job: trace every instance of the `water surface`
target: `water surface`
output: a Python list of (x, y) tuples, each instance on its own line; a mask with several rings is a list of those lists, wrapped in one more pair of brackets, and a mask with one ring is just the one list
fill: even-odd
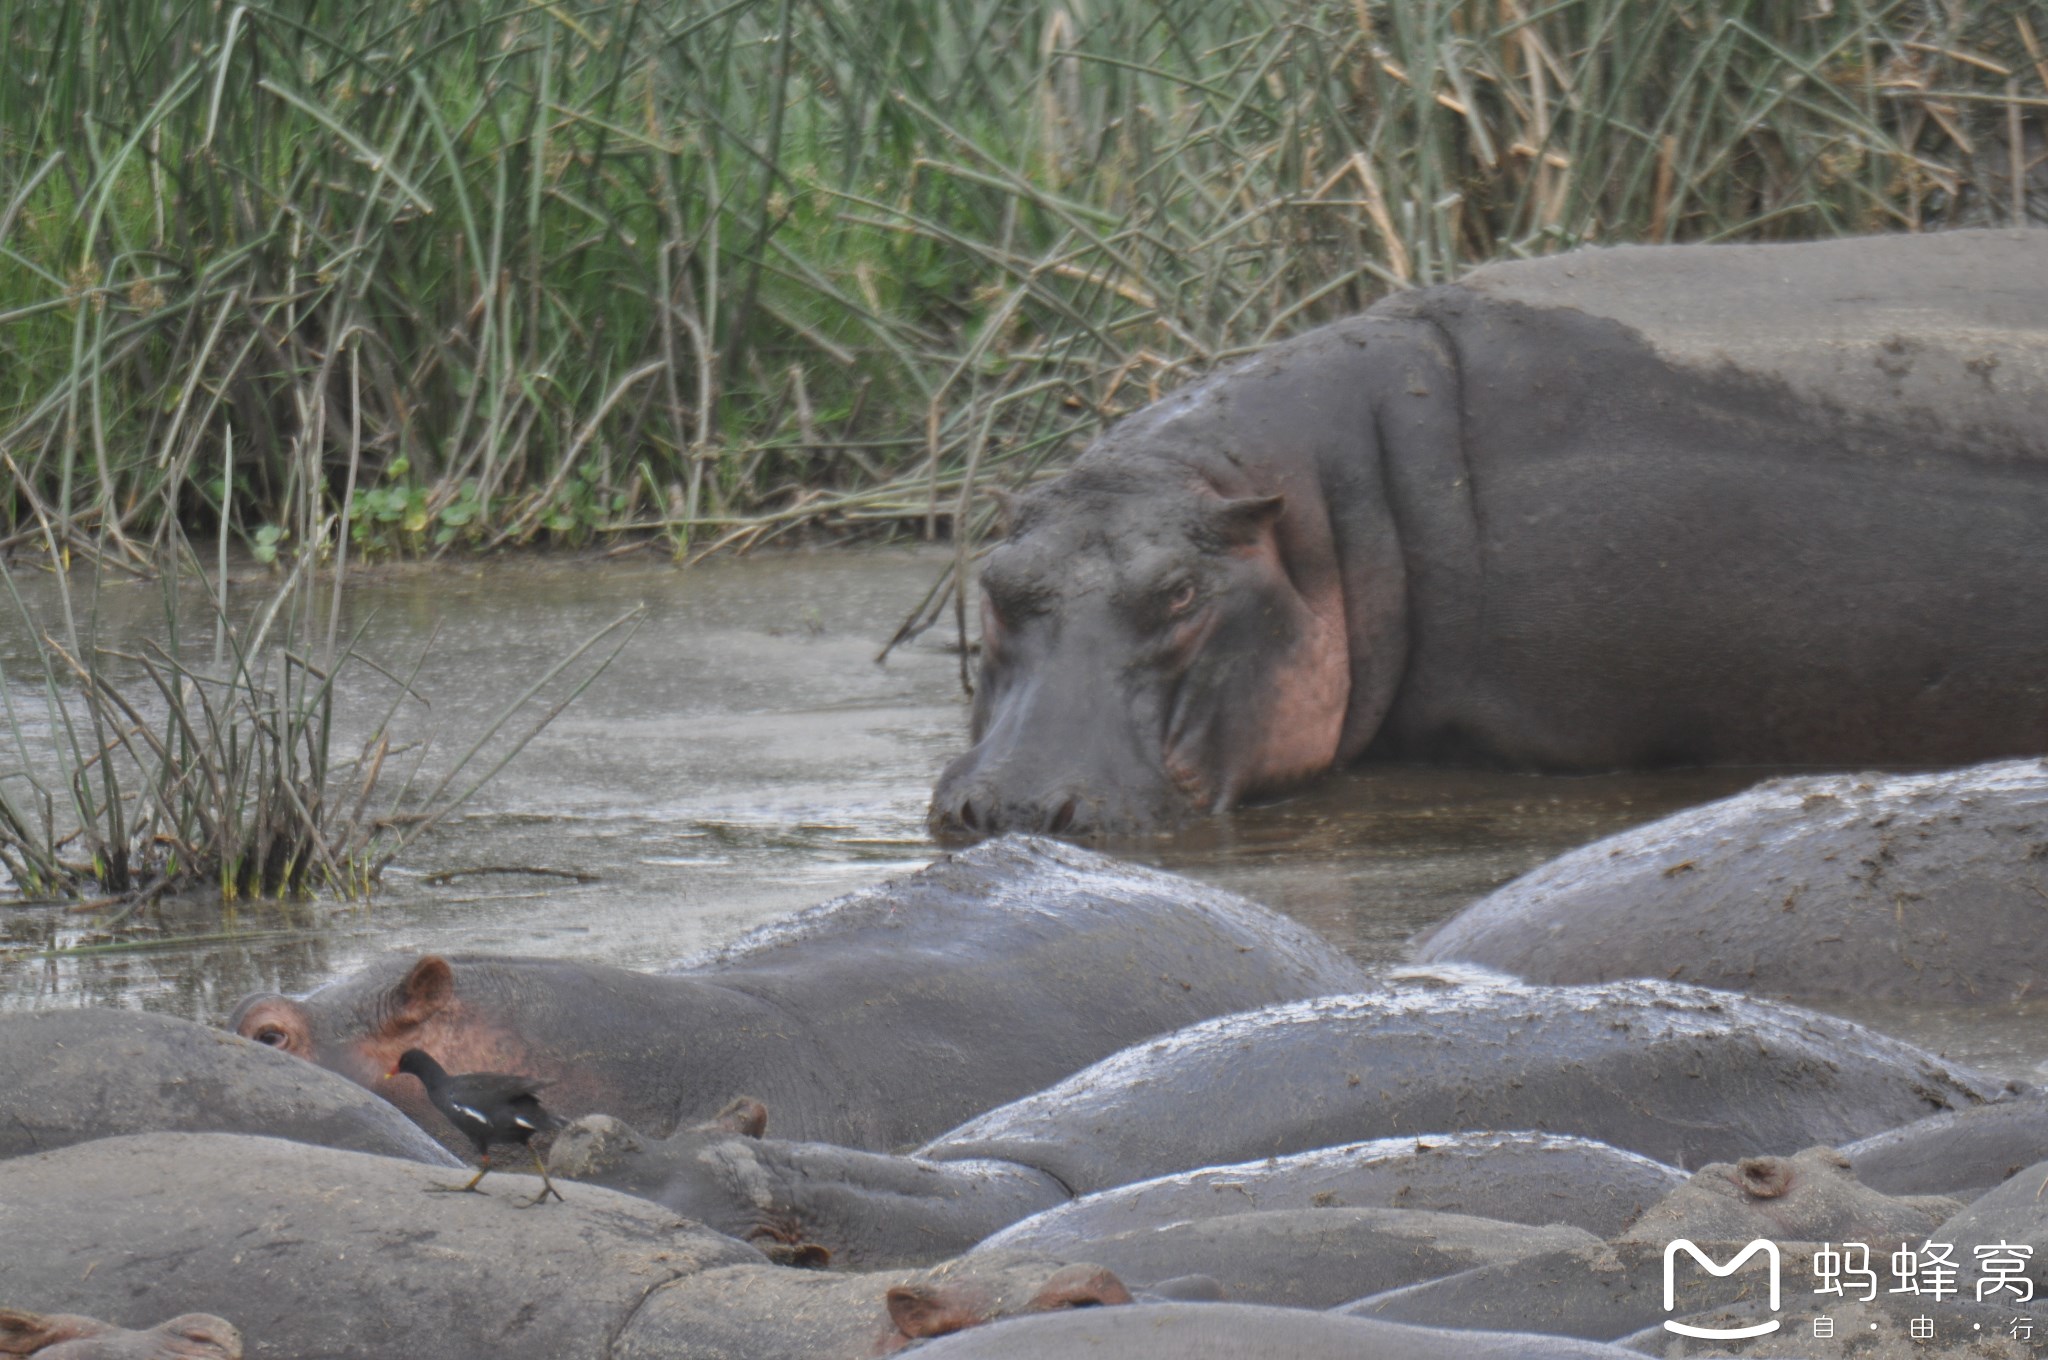
[[(52, 907), (0, 907), (0, 1008), (127, 1004), (215, 1023), (249, 990), (305, 991), (385, 950), (526, 952), (655, 969), (776, 915), (918, 868), (938, 851), (924, 837), (924, 806), (937, 771), (963, 745), (965, 702), (949, 629), (936, 629), (876, 665), (874, 654), (944, 566), (940, 553), (894, 550), (789, 554), (712, 562), (686, 572), (664, 564), (511, 559), (454, 567), (395, 567), (357, 576), (346, 590), (342, 628), (384, 664), (406, 669), (424, 652), (416, 688), (429, 704), (402, 703), (392, 729), (402, 741), (433, 737), (429, 768), (461, 749), (551, 662), (625, 609), (644, 606), (645, 624), (614, 666), (481, 792), (466, 812), (405, 852), (370, 902), (222, 903), (217, 897), (156, 903), (110, 934), (90, 915)], [(1744, 787), (1770, 772), (1721, 770), (1568, 778), (1382, 766), (1342, 772), (1288, 798), (1165, 840), (1115, 847), (1119, 853), (1228, 887), (1294, 915), (1376, 970), (1397, 965), (1409, 936), (1546, 858), (1605, 834)], [(2040, 1078), (2040, 1016), (2011, 1012), (1864, 1011), (1858, 1017), (2007, 1074)], [(161, 632), (162, 592), (145, 583), (107, 583), (99, 604), (110, 636), (130, 648)], [(389, 684), (364, 671), (343, 684), (338, 712), (351, 750), (392, 700)], [(34, 679), (29, 642), (11, 612), (0, 616), (0, 662), (18, 698)], [(34, 608), (52, 605), (48, 578), (19, 574)], [(588, 876), (587, 883), (513, 872), (436, 873), (538, 868)], [(209, 638), (195, 606), (186, 627), (188, 650)]]

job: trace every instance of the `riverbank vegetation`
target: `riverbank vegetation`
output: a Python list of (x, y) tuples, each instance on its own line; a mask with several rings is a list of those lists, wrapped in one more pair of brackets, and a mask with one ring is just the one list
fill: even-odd
[(0, 543), (155, 570), (174, 529), (227, 529), (261, 560), (650, 539), (681, 554), (764, 542), (795, 524), (939, 533), (988, 510), (979, 489), (1025, 481), (1104, 421), (1238, 352), (1477, 262), (1594, 242), (1771, 239), (2010, 220), (2048, 109), (2038, 0), (1151, 0), (620, 0), (222, 4), (119, 0), (43, 5), (6, 1), (0, 87)]
[[(0, 560), (63, 564), (53, 610), (0, 600), (0, 627), (25, 629), (39, 675), (0, 675), (0, 874), (19, 893), (142, 899), (200, 882), (231, 896), (363, 889), (396, 847), (473, 791), (480, 771), (593, 677), (631, 629), (622, 619), (547, 677), (565, 696), (500, 719), (436, 787), (389, 775), (391, 713), (351, 752), (334, 749), (334, 676), (371, 663), (343, 633), (341, 580), (352, 561), (534, 544), (667, 549), (679, 558), (767, 543), (795, 528), (953, 537), (960, 555), (904, 629), (939, 618), (998, 490), (1027, 484), (1118, 413), (1273, 339), (1483, 262), (1593, 243), (1780, 239), (2022, 220), (2043, 169), (2048, 73), (2039, 0), (718, 0), (216, 3), (187, 0), (0, 1), (10, 42), (0, 51)], [(100, 638), (93, 582), (109, 571), (162, 582), (162, 636), (145, 649)], [(231, 549), (274, 573), (238, 606), (227, 600)]]

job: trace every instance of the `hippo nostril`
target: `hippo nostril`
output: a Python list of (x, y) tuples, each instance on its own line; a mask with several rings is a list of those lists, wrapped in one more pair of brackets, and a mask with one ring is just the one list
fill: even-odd
[(1076, 799), (1070, 798), (1063, 802), (1053, 815), (1046, 827), (1049, 834), (1062, 835), (1069, 831), (1073, 826), (1078, 808)]

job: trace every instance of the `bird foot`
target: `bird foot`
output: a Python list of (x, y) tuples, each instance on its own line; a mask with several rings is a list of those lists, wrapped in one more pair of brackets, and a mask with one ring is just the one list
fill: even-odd
[(482, 1195), (488, 1194), (473, 1184), (458, 1185), (446, 1184), (436, 1184), (426, 1187), (426, 1193), (474, 1193)]
[(551, 1196), (557, 1201), (566, 1202), (560, 1192), (551, 1185), (547, 1185), (537, 1194), (529, 1198), (514, 1201), (514, 1207), (521, 1208), (534, 1207), (543, 1203)]

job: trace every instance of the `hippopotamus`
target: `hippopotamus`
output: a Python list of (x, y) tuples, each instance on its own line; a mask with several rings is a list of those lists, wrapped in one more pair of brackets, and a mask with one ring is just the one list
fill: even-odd
[(945, 1256), (1076, 1197), (1167, 1175), (1397, 1135), (1434, 1142), (1443, 1130), (1525, 1130), (1590, 1138), (1679, 1167), (1842, 1142), (1946, 1108), (1969, 1108), (2003, 1092), (1998, 1081), (1842, 1020), (1771, 1002), (1672, 984), (1641, 982), (1547, 989), (1516, 984), (1425, 985), (1284, 1004), (1201, 1023), (1133, 1046), (1042, 1091), (981, 1115), (906, 1156), (754, 1136), (761, 1121), (686, 1131), (651, 1145), (610, 1123), (564, 1133), (550, 1170), (646, 1196), (741, 1239), (821, 1248), (837, 1262), (870, 1265)]
[(1465, 1214), (1409, 1208), (1312, 1206), (1304, 1208), (1261, 1210), (1189, 1220), (1139, 1224), (1095, 1236), (1073, 1247), (1072, 1256), (1104, 1266), (1134, 1290), (1195, 1277), (1215, 1281), (1224, 1300), (1324, 1310), (1376, 1292), (1489, 1264), (1581, 1246), (1598, 1247), (1601, 1240), (1582, 1229), (1561, 1224), (1534, 1226)]
[(1038, 1089), (1131, 1042), (1215, 1015), (1366, 986), (1364, 970), (1305, 928), (1233, 894), (1054, 842), (1020, 838), (945, 857), (923, 871), (772, 922), (669, 973), (644, 973), (567, 960), (462, 955), (391, 958), (295, 1001), (269, 993), (244, 1000), (228, 1022), (240, 1034), (326, 1066), (379, 1092), (460, 1148), (460, 1139), (432, 1113), (417, 1082), (384, 1080), (406, 1048), (423, 1048), (450, 1071), (514, 1072), (547, 1081), (546, 1106), (564, 1118), (601, 1110), (656, 1135), (711, 1115), (738, 1093), (765, 1100), (784, 1135), (883, 1150), (912, 1146), (978, 1112)]
[(1491, 265), (1277, 345), (1118, 422), (1057, 479), (1020, 498), (979, 576), (980, 660), (967, 751), (942, 772), (930, 806), (933, 833), (954, 840), (1024, 829), (1087, 839), (1170, 827), (1362, 756), (1565, 771), (1689, 764), (1949, 764), (2048, 750), (2048, 389), (2048, 235), (2005, 229), (1794, 244), (1613, 247)]
[(0, 1014), (0, 1092), (4, 1092), (4, 1119), (0, 1119), (0, 1159), (107, 1136), (154, 1131), (209, 1131), (257, 1133), (333, 1147), (404, 1157), (446, 1167), (460, 1164), (443, 1147), (392, 1106), (353, 1083), (243, 1038), (176, 1018), (149, 1013), (99, 1008)]
[(1530, 1225), (1569, 1224), (1608, 1239), (1687, 1179), (1677, 1168), (1590, 1139), (1535, 1133), (1466, 1132), (1447, 1135), (1378, 1139), (1164, 1176), (1090, 1194), (1010, 1225), (980, 1245), (1071, 1256), (1105, 1235), (1250, 1212), (1351, 1207), (1444, 1211)]
[(1972, 1200), (2034, 1162), (2048, 1147), (2048, 1094), (2035, 1089), (1985, 1105), (1937, 1114), (1842, 1146), (1861, 1182), (1889, 1195), (1937, 1194)]
[(826, 1275), (771, 1265), (754, 1249), (646, 1202), (591, 1186), (578, 1187), (566, 1202), (522, 1213), (498, 1197), (425, 1193), (445, 1173), (417, 1162), (237, 1134), (162, 1134), (104, 1139), (0, 1162), (0, 1274), (11, 1297), (138, 1325), (170, 1304), (232, 1315), (261, 1354), (379, 1357), (420, 1353), (423, 1345), (445, 1360), (619, 1360), (862, 1360), (995, 1318), (1026, 1312), (1126, 1303), (1130, 1293), (1105, 1269), (1014, 1252), (919, 1272)]
[(2048, 933), (2039, 928), (2048, 893), (2048, 761), (2023, 760), (1931, 773), (1786, 778), (1590, 843), (1515, 879), (1419, 937), (1413, 954), (1422, 964), (1471, 963), (1541, 983), (1575, 983), (1654, 975), (1816, 1004), (1870, 999), (1954, 1005), (2002, 1005), (2030, 995), (2048, 966)]
[(0, 1307), (0, 1355), (39, 1357), (43, 1360), (241, 1360), (243, 1348), (239, 1331), (225, 1319), (209, 1314), (183, 1314), (142, 1330), (131, 1330), (75, 1314), (42, 1314)]
[(1835, 1148), (1814, 1147), (1789, 1157), (1763, 1156), (1707, 1166), (1628, 1226), (1617, 1240), (1663, 1245), (1676, 1237), (1721, 1241), (1743, 1241), (1760, 1236), (1781, 1240), (1921, 1240), (1963, 1208), (1961, 1202), (1941, 1195), (1892, 1197), (1862, 1183), (1852, 1169), (1851, 1159)]
[(929, 1343), (914, 1352), (918, 1360), (1038, 1360), (1099, 1357), (1120, 1360), (1640, 1360), (1640, 1353), (1561, 1337), (1512, 1332), (1491, 1333), (1393, 1325), (1308, 1310), (1229, 1303), (1160, 1303), (1142, 1307), (1014, 1319)]
[(1760, 1157), (1704, 1167), (1605, 1247), (1570, 1246), (1546, 1255), (1532, 1254), (1374, 1295), (1347, 1307), (1345, 1313), (1422, 1325), (1488, 1327), (1516, 1326), (1597, 1340), (1616, 1340), (1675, 1315), (1697, 1314), (1737, 1303), (1755, 1292), (1753, 1275), (1718, 1276), (1689, 1267), (1675, 1305), (1667, 1311), (1663, 1295), (1665, 1252), (1679, 1238), (1696, 1243), (1714, 1261), (1727, 1262), (1757, 1238), (1771, 1240), (1780, 1250), (1782, 1291), (1794, 1311), (1805, 1309), (1817, 1282), (1812, 1247), (1825, 1242), (1863, 1241), (1882, 1262), (1902, 1243), (1918, 1246), (1932, 1237), (1949, 1240), (1945, 1226), (1961, 1205), (1939, 1197), (1891, 1199), (1857, 1183), (1840, 1151), (1817, 1146), (1790, 1157)]

